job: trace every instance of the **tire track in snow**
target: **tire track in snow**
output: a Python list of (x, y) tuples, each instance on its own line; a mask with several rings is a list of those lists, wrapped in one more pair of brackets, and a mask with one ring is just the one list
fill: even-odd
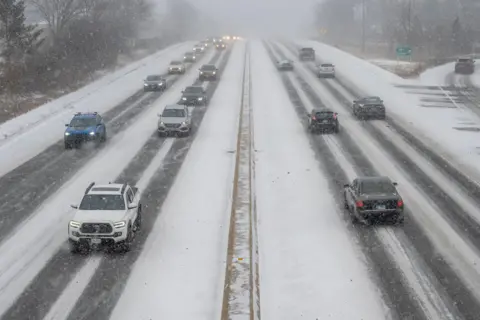
[[(108, 319), (124, 289), (135, 262), (138, 257), (160, 211), (163, 203), (167, 196), (169, 191), (195, 137), (195, 129), (200, 126), (204, 115), (209, 106), (195, 108), (192, 121), (194, 125), (191, 137), (176, 139), (170, 151), (163, 162), (163, 167), (155, 173), (143, 195), (143, 221), (142, 231), (135, 240), (131, 252), (123, 256), (113, 255), (107, 259), (103, 259), (95, 274), (80, 297), (67, 319), (76, 320), (80, 319), (87, 320)], [(230, 55), (231, 48), (224, 54), (220, 64), (220, 78)], [(209, 99), (214, 93), (218, 83), (210, 82), (207, 87), (207, 95)]]
[[(12, 319), (22, 319), (25, 313), (34, 315), (40, 319), (45, 315), (67, 286), (78, 270), (83, 267), (86, 259), (80, 255), (73, 255), (65, 249), (58, 251), (49, 261), (45, 267), (37, 274), (31, 283), (13, 305), (4, 314), (1, 318)], [(117, 180), (124, 181), (135, 184), (149, 163), (159, 151), (166, 138), (159, 138), (156, 129), (139, 152), (132, 160), (119, 176)], [(216, 61), (220, 58), (220, 54), (216, 53), (210, 61)], [(194, 111), (193, 122), (194, 129), (198, 122)], [(107, 259), (116, 256), (106, 255)], [(170, 161), (168, 155), (165, 161)]]
[[(407, 219), (412, 222), (405, 224), (403, 230), (409, 240), (424, 259), (424, 264), (428, 266), (435, 276), (437, 281), (442, 287), (450, 298), (444, 297), (448, 300), (453, 301), (455, 307), (467, 319), (474, 319), (480, 310), (480, 307), (477, 300), (472, 293), (462, 281), (458, 275), (439, 253), (425, 232), (418, 223), (415, 223), (415, 215), (409, 210), (406, 211)], [(429, 179), (424, 172), (418, 169), (417, 165), (408, 160), (406, 155), (383, 136), (371, 123), (363, 122), (363, 126), (377, 142), (381, 145), (383, 150), (387, 151), (395, 160), (400, 167), (422, 188), (422, 179), (428, 179)], [(434, 199), (437, 204), (438, 211), (445, 212), (445, 208), (450, 208), (452, 211), (452, 204), (453, 200), (447, 201), (451, 197), (440, 191), (428, 191), (439, 187), (433, 181), (426, 182), (423, 180), (423, 191), (429, 198)], [(350, 112), (350, 104), (327, 80), (322, 82), (336, 98), (344, 109)], [(292, 54), (296, 54), (292, 47), (287, 48)], [(373, 171), (376, 175), (376, 171), (371, 164), (367, 164)], [(303, 78), (299, 77), (299, 80), (304, 82)], [(309, 66), (310, 71), (315, 71)]]

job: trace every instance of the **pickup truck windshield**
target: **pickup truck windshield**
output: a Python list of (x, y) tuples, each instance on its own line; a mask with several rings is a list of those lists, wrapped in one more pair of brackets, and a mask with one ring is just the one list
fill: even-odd
[(80, 210), (125, 210), (125, 203), (124, 199), (122, 195), (99, 195), (93, 194), (95, 195), (85, 195), (79, 207)]

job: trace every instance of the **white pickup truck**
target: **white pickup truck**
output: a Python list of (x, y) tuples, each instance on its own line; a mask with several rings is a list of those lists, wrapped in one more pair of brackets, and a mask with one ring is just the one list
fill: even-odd
[(140, 230), (141, 224), (141, 215), (142, 207), (140, 201), (140, 193), (138, 189), (127, 184), (111, 184), (98, 185), (93, 182), (88, 187), (79, 205), (71, 205), (71, 207), (77, 210), (73, 218), (69, 223), (68, 228), (68, 233), (70, 248), (73, 253), (90, 249), (99, 249), (105, 247), (109, 249), (119, 249), (126, 252), (130, 250), (136, 233)]

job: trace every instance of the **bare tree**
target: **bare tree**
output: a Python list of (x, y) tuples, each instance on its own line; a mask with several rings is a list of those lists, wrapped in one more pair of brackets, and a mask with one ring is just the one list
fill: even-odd
[(39, 12), (48, 24), (54, 36), (54, 39), (62, 35), (69, 23), (85, 11), (85, 6), (88, 0), (29, 0)]

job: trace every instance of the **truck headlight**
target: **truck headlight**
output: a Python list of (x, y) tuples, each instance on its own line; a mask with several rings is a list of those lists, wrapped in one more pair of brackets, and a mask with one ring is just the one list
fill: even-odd
[(71, 134), (69, 132), (65, 132), (65, 136), (69, 136)]
[(114, 225), (115, 228), (122, 228), (126, 226), (126, 221), (118, 221), (120, 222), (115, 222)]
[(71, 220), (69, 223), (69, 226), (73, 228), (80, 228), (81, 223), (76, 221)]
[(95, 132), (91, 131), (93, 132), (88, 133), (91, 135), (95, 135)]

